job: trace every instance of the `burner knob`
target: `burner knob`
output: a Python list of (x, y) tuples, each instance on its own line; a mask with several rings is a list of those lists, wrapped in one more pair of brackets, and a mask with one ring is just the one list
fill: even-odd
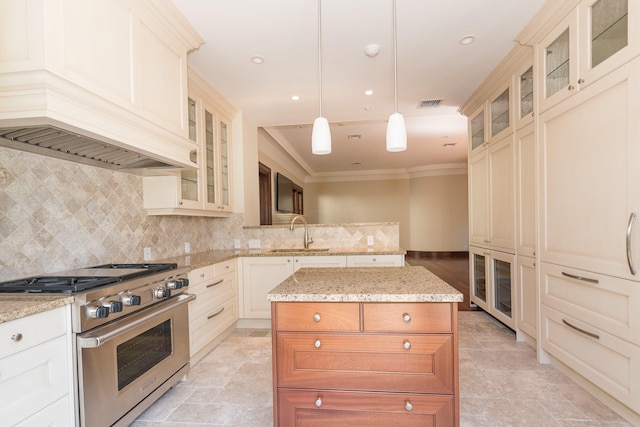
[(182, 286), (184, 287), (187, 287), (189, 284), (189, 279), (187, 278), (181, 278), (183, 279), (178, 279), (182, 282)]
[(171, 295), (171, 290), (166, 288), (159, 288), (155, 290), (155, 297), (159, 299), (165, 299), (170, 297)]
[(122, 298), (122, 302), (124, 305), (131, 306), (136, 306), (141, 304), (141, 297), (137, 295), (123, 295)]
[(87, 306), (86, 307), (86, 316), (90, 318), (98, 319), (103, 318), (107, 318), (109, 314), (109, 307), (101, 305), (97, 306), (91, 305)]
[(181, 289), (183, 286), (182, 280), (180, 279), (176, 279), (178, 280), (172, 280), (167, 282), (166, 285), (168, 289), (176, 290), (177, 289)]
[(113, 313), (122, 312), (123, 308), (123, 305), (121, 301), (104, 301), (102, 304), (103, 306), (108, 308), (109, 312), (109, 313)]

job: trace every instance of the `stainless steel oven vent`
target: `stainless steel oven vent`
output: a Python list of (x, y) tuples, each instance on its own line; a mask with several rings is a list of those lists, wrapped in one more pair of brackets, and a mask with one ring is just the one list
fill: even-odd
[(115, 170), (131, 171), (145, 169), (171, 169), (180, 168), (180, 166), (173, 165), (105, 142), (52, 126), (19, 127), (0, 129), (1, 145), (16, 149), (78, 162), (94, 166)]

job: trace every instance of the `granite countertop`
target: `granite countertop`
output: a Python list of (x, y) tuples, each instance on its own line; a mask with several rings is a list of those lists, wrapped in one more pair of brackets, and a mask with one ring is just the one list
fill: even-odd
[(406, 254), (406, 250), (399, 248), (373, 247), (358, 247), (354, 248), (329, 248), (325, 250), (322, 248), (311, 248), (307, 250), (300, 248), (265, 248), (261, 249), (223, 250), (214, 250), (203, 252), (188, 254), (159, 260), (158, 262), (168, 262), (177, 263), (179, 267), (188, 266), (194, 269), (240, 257), (257, 257), (280, 256), (335, 256), (358, 255), (402, 255)]
[(57, 308), (73, 303), (74, 297), (70, 295), (44, 295), (22, 294), (5, 294), (0, 296), (0, 323), (9, 321)]
[(463, 302), (463, 294), (458, 291), (428, 270), (420, 266), (407, 266), (403, 267), (339, 268), (304, 268), (299, 270), (269, 292), (267, 296), (268, 300), (274, 302), (430, 302)]

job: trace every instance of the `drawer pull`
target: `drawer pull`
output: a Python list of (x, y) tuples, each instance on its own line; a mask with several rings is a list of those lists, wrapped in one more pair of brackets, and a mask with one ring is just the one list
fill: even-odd
[(629, 219), (626, 235), (626, 248), (627, 260), (630, 271), (632, 275), (636, 275), (636, 271), (632, 257), (632, 250), (631, 239), (634, 221), (636, 217), (636, 213), (632, 212)]
[(320, 407), (324, 404), (323, 403), (321, 397), (318, 397), (315, 402), (315, 406), (319, 408)]
[(562, 322), (569, 327), (579, 332), (595, 339), (599, 340), (599, 335), (589, 332), (569, 323), (567, 320), (563, 319)]
[(320, 314), (316, 313), (315, 315), (314, 313), (313, 319), (315, 322), (319, 322), (321, 319), (321, 318)]
[(23, 336), (21, 333), (16, 333), (18, 334), (14, 334), (11, 336), (11, 340), (18, 342), (22, 340)]
[(208, 320), (213, 318), (217, 316), (223, 312), (225, 308), (224, 307), (222, 308), (217, 312), (207, 317)]
[(413, 407), (414, 406), (410, 403), (412, 402), (406, 401), (405, 404), (405, 410), (408, 411), (412, 411)]
[(411, 343), (407, 340), (408, 341), (404, 341), (403, 346), (404, 349), (406, 350), (410, 350), (411, 348)]
[(564, 276), (577, 280), (595, 284), (598, 284), (599, 282), (597, 279), (587, 278), (571, 274), (567, 273), (563, 271), (562, 274)]
[(206, 286), (208, 288), (209, 288), (213, 287), (223, 282), (225, 280), (223, 279), (219, 279), (219, 280)]
[(404, 313), (403, 316), (403, 321), (406, 323), (410, 323), (411, 319), (411, 317), (408, 313)]
[(321, 346), (321, 342), (319, 339), (314, 342), (314, 347), (316, 348), (320, 348)]
[(203, 274), (202, 272), (200, 275), (201, 278), (204, 278), (205, 276), (204, 272)]

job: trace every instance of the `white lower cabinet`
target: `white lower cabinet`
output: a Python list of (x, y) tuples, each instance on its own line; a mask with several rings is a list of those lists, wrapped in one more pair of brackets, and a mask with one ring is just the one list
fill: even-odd
[(347, 255), (346, 257), (347, 267), (400, 267), (404, 266), (404, 255), (388, 254), (373, 254), (369, 255)]
[(68, 306), (55, 309), (0, 324), (0, 409), (0, 424), (5, 425), (36, 426), (46, 425), (57, 426), (67, 426), (74, 425), (72, 359), (70, 337), (70, 312)]
[(196, 295), (196, 299), (190, 303), (189, 308), (190, 351), (191, 363), (195, 364), (228, 335), (235, 326), (238, 318), (237, 290), (237, 260), (233, 259), (193, 270), (189, 274), (189, 293)]
[(520, 334), (524, 333), (533, 340), (537, 340), (538, 304), (536, 270), (535, 258), (521, 256), (517, 256), (516, 263), (516, 298), (517, 302), (516, 307), (516, 332), (518, 336), (518, 340), (524, 341), (527, 339)]

